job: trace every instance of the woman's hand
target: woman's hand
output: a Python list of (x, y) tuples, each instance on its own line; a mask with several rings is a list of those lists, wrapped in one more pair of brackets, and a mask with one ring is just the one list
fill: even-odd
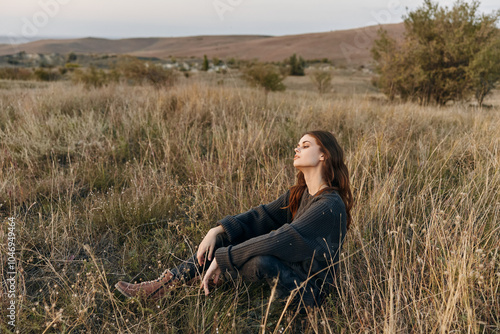
[(206, 297), (207, 296), (208, 296), (210, 291), (208, 287), (209, 281), (213, 276), (213, 281), (216, 285), (221, 274), (221, 270), (217, 263), (216, 259), (214, 258), (202, 281), (202, 285), (204, 289)]
[(224, 232), (223, 226), (217, 226), (217, 227), (210, 229), (200, 244), (197, 251), (197, 259), (200, 266), (205, 263), (205, 258), (208, 251), (208, 260), (211, 261), (213, 257), (214, 252), (216, 243), (217, 235)]

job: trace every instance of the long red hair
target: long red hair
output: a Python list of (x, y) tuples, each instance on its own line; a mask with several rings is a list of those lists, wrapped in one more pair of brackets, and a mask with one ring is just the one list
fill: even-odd
[[(353, 206), (353, 198), (350, 187), (349, 173), (347, 167), (344, 162), (344, 153), (333, 134), (329, 132), (317, 130), (304, 133), (303, 135), (309, 135), (315, 138), (316, 142), (320, 147), (320, 151), (325, 155), (323, 173), (323, 178), (327, 183), (327, 187), (319, 191), (315, 196), (324, 192), (328, 192), (333, 190), (337, 191), (345, 205), (347, 217), (346, 216), (348, 230), (352, 220), (351, 215), (351, 210)], [(297, 175), (297, 184), (290, 188), (290, 199), (289, 204), (286, 208), (290, 209), (294, 218), (298, 209), (302, 195), (307, 187), (303, 172), (299, 171)]]

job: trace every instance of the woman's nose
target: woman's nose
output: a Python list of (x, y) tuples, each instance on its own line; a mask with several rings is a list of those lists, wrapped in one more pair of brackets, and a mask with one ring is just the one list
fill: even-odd
[(297, 147), (293, 150), (297, 153), (301, 152), (300, 151), (298, 147)]

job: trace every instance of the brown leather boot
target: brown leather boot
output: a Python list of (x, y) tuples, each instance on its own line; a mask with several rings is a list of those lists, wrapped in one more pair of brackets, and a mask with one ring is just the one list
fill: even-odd
[(152, 299), (156, 300), (166, 295), (166, 294), (182, 284), (180, 280), (176, 278), (174, 278), (174, 274), (168, 269), (161, 274), (159, 278), (149, 281), (136, 284), (133, 284), (121, 281), (116, 283), (115, 287), (124, 295), (128, 297), (135, 297), (145, 299)]

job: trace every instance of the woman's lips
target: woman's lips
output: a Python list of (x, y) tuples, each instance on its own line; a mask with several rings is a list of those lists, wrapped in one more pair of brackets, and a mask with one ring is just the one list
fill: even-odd
[(294, 160), (299, 158), (298, 154), (297, 156), (296, 154), (294, 157)]

